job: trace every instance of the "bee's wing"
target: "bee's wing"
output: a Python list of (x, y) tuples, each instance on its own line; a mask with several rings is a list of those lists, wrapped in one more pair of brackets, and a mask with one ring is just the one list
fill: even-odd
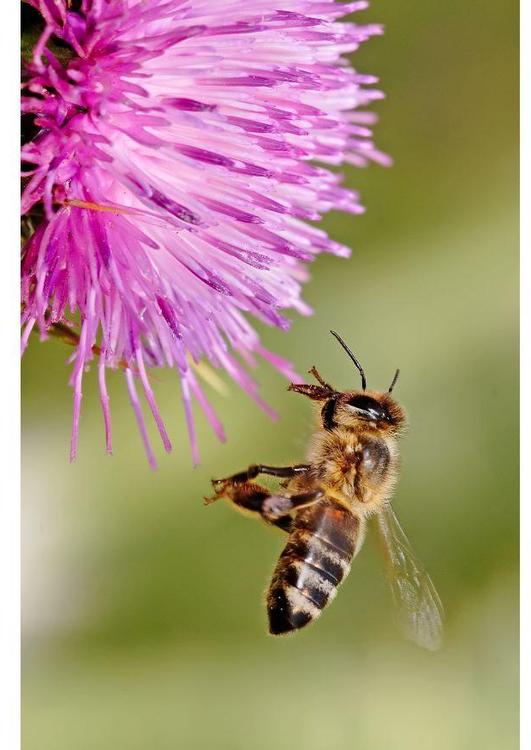
[(437, 650), (442, 644), (443, 622), (443, 607), (432, 580), (414, 553), (405, 533), (391, 507), (387, 507), (377, 515), (377, 526), (386, 564), (387, 575), (398, 616), (400, 626), (406, 638), (429, 650)]

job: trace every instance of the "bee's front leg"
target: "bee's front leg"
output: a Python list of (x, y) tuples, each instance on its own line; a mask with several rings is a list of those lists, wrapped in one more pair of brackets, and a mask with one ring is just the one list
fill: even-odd
[(255, 479), (260, 473), (285, 479), (293, 478), (294, 476), (306, 473), (311, 467), (306, 464), (301, 464), (284, 467), (277, 467), (259, 464), (252, 464), (246, 470), (234, 474), (226, 478), (218, 480), (212, 480), (216, 493), (218, 486), (222, 488), (231, 484), (240, 484)]

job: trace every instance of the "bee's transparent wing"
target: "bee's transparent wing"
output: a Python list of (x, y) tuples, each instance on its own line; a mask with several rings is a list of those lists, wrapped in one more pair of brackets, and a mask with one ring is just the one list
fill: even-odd
[(443, 607), (432, 580), (414, 553), (405, 533), (391, 507), (387, 506), (376, 518), (376, 523), (383, 549), (386, 565), (387, 575), (398, 616), (400, 626), (406, 638), (429, 650), (436, 650), (442, 646), (443, 622)]

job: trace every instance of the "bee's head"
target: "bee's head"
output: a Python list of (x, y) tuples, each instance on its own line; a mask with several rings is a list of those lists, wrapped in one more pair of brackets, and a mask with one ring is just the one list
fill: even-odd
[(337, 333), (331, 331), (352, 360), (360, 373), (362, 384), (362, 390), (340, 392), (324, 381), (314, 367), (310, 372), (319, 382), (320, 386), (301, 384), (290, 384), (289, 389), (306, 395), (313, 400), (323, 403), (321, 414), (323, 427), (329, 430), (338, 427), (352, 428), (363, 426), (384, 432), (394, 433), (398, 432), (405, 422), (405, 412), (391, 396), (392, 391), (397, 381), (400, 370), (396, 371), (389, 389), (385, 392), (371, 391), (366, 390), (366, 379), (363, 369), (355, 356)]

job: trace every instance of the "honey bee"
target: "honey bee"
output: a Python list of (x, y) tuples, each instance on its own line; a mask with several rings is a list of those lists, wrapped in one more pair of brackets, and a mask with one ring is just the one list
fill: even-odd
[[(388, 579), (404, 635), (424, 648), (435, 650), (441, 646), (443, 612), (441, 601), (429, 576), (415, 555), (391, 507), (391, 498), (397, 481), (399, 457), (397, 439), (405, 425), (406, 417), (404, 410), (391, 395), (399, 375), (398, 369), (387, 392), (368, 390), (364, 371), (356, 357), (338, 334), (331, 331), (355, 365), (361, 377), (361, 390), (338, 391), (323, 379), (315, 367), (309, 371), (319, 384), (290, 384), (288, 390), (307, 396), (319, 406), (319, 424), (311, 440), (307, 463), (281, 467), (253, 464), (247, 470), (223, 479), (213, 480), (214, 496), (205, 499), (208, 504), (224, 496), (237, 508), (287, 532), (288, 539), (275, 568), (267, 595), (267, 607), (270, 633), (276, 635), (297, 631), (317, 618), (325, 607), (335, 596), (339, 585), (349, 573), (352, 560), (360, 550), (371, 518), (380, 540)], [(272, 491), (254, 481), (261, 473), (281, 479), (278, 491)]]

